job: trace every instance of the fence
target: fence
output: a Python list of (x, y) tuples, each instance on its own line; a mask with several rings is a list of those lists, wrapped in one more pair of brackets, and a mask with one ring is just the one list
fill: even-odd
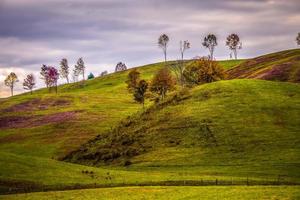
[(142, 182), (128, 183), (124, 182), (100, 184), (96, 183), (92, 184), (85, 184), (63, 185), (41, 185), (32, 183), (0, 181), (0, 194), (8, 194), (23, 193), (45, 191), (59, 191), (80, 189), (97, 188), (123, 187), (142, 186), (253, 186), (284, 185), (300, 185), (300, 181), (291, 181), (278, 176), (277, 178), (271, 179), (260, 180), (248, 178), (233, 178), (230, 180), (226, 179), (218, 179), (220, 178), (205, 180), (206, 179), (194, 180), (177, 180), (161, 181), (151, 182), (153, 181), (146, 182)]

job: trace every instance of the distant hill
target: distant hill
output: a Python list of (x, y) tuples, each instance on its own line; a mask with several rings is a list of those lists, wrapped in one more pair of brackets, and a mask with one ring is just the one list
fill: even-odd
[(300, 49), (295, 49), (293, 50), (288, 50), (274, 53), (262, 56), (247, 60), (247, 61), (243, 62), (237, 66), (228, 70), (229, 75), (229, 79), (242, 78), (250, 78), (268, 80), (277, 81), (300, 82)]

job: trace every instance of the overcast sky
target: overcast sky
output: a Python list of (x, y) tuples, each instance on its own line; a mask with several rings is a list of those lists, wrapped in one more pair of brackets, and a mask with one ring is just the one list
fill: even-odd
[(300, 30), (300, 0), (211, 0), (207, 1), (195, 0), (0, 0), (0, 97), (9, 96), (9, 88), (4, 86), (3, 80), (13, 70), (18, 76), (20, 81), (16, 88), (16, 93), (23, 92), (22, 85), (25, 74), (34, 73), (38, 82), (38, 87), (43, 86), (43, 82), (39, 79), (39, 71), (42, 64), (57, 66), (62, 58), (67, 58), (71, 69), (79, 57), (83, 57), (86, 64), (86, 74), (93, 72), (96, 76), (105, 70), (112, 72), (117, 62), (122, 61), (129, 67), (162, 61), (163, 57), (162, 51), (157, 47), (157, 39), (161, 33), (169, 34), (170, 40), (168, 51), (168, 59), (179, 59), (179, 40), (187, 40), (191, 41), (191, 49), (186, 52), (185, 58), (208, 55), (208, 51), (201, 45), (204, 36), (209, 33), (214, 33), (218, 38), (218, 45), (215, 51), (216, 59), (228, 59), (229, 51), (225, 46), (225, 39), (228, 34), (233, 33), (239, 34), (244, 47), (239, 52), (239, 58), (248, 58), (267, 53), (296, 47), (295, 37)]

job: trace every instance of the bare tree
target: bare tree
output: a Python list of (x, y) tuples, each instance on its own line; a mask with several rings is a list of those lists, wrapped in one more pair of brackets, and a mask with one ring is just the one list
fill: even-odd
[(23, 84), (23, 88), (26, 90), (29, 90), (32, 95), (32, 90), (34, 87), (36, 83), (35, 84), (35, 79), (33, 74), (29, 74), (29, 76), (28, 74), (24, 80)]
[(184, 41), (180, 41), (180, 48), (181, 60), (174, 63), (171, 63), (168, 65), (171, 70), (173, 71), (176, 76), (177, 81), (179, 82), (182, 87), (184, 84), (183, 72), (184, 68), (184, 52), (190, 48), (190, 43), (186, 40)]
[(79, 77), (78, 71), (75, 70), (77, 69), (73, 69), (73, 73), (71, 75), (73, 83), (77, 82), (78, 80), (78, 75)]
[(180, 46), (181, 60), (185, 59), (184, 58), (184, 52), (188, 49), (190, 48), (190, 42), (187, 40), (183, 41), (180, 41)]
[(169, 37), (165, 34), (163, 34), (159, 37), (158, 42), (158, 44), (161, 49), (163, 50), (165, 62), (167, 59), (167, 46), (169, 41)]
[(69, 82), (69, 69), (68, 62), (66, 58), (63, 58), (60, 63), (60, 75), (61, 77), (66, 79), (68, 84)]
[(115, 70), (115, 72), (122, 71), (127, 69), (127, 65), (126, 67), (125, 63), (120, 62), (116, 65)]
[(85, 66), (84, 62), (82, 58), (79, 58), (76, 65), (75, 66), (75, 67), (74, 71), (75, 69), (75, 74), (79, 75), (82, 74), (83, 76), (83, 80), (85, 80)]
[(13, 72), (11, 72), (6, 78), (4, 81), (5, 85), (9, 87), (10, 87), (11, 91), (11, 96), (13, 96), (13, 91), (15, 83), (18, 82), (18, 78), (16, 74)]
[(297, 37), (296, 38), (297, 45), (300, 45), (300, 32), (299, 32)]
[(240, 39), (238, 35), (234, 33), (232, 34), (231, 34), (227, 37), (226, 44), (233, 53), (235, 58), (236, 60), (237, 58), (237, 51), (238, 49), (242, 49), (242, 42), (241, 44)]
[(217, 37), (213, 34), (209, 34), (204, 38), (204, 42), (203, 40), (202, 45), (208, 49), (210, 53), (209, 59), (210, 58), (212, 60), (213, 60), (213, 56), (214, 50), (217, 45)]
[(48, 71), (49, 69), (47, 68), (49, 67), (43, 64), (43, 66), (41, 68), (41, 73), (40, 71), (41, 79), (43, 79), (47, 88), (49, 87), (50, 81), (50, 77), (48, 75)]

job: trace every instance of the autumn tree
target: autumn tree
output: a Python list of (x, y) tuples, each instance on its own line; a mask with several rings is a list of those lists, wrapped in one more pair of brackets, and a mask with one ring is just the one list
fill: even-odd
[(24, 80), (23, 84), (23, 88), (26, 90), (29, 90), (32, 95), (32, 90), (34, 87), (36, 83), (35, 82), (35, 78), (33, 74), (29, 74), (29, 76), (28, 74)]
[(217, 45), (217, 37), (213, 34), (208, 34), (204, 39), (204, 41), (202, 43), (203, 46), (209, 50), (210, 54), (209, 58), (212, 59), (213, 59), (213, 56), (214, 50)]
[(186, 67), (183, 73), (185, 79), (187, 83), (191, 85), (196, 84), (209, 83), (211, 82), (220, 80), (225, 79), (226, 75), (225, 71), (216, 61), (208, 59), (209, 58), (198, 58), (198, 59), (191, 61)]
[(138, 84), (139, 83), (140, 73), (137, 69), (132, 69), (134, 70), (131, 70), (128, 74), (126, 82), (127, 83), (127, 87), (130, 92), (134, 91)]
[(55, 67), (49, 66), (48, 65), (48, 69), (47, 73), (49, 78), (49, 86), (51, 90), (51, 87), (55, 87), (55, 90), (57, 94), (57, 82), (59, 78), (59, 74), (57, 69)]
[(299, 32), (297, 37), (296, 38), (297, 45), (300, 45), (300, 32)]
[(41, 75), (41, 79), (44, 80), (46, 87), (49, 88), (50, 80), (49, 76), (48, 75), (48, 69), (49, 71), (48, 66), (44, 65), (42, 65), (40, 75)]
[(126, 67), (125, 63), (120, 62), (116, 65), (115, 70), (115, 72), (122, 71), (126, 70), (127, 69), (127, 65)]
[(85, 66), (84, 62), (82, 58), (79, 58), (76, 65), (75, 66), (74, 73), (75, 75), (79, 75), (82, 74), (83, 78), (84, 81), (85, 79)]
[(169, 41), (169, 37), (165, 34), (163, 34), (159, 37), (158, 42), (158, 46), (163, 50), (165, 62), (167, 59), (167, 46)]
[(169, 69), (165, 67), (161, 69), (154, 75), (154, 76), (151, 82), (151, 84), (150, 91), (159, 95), (160, 95), (162, 101), (165, 97), (168, 91), (172, 89), (174, 87), (175, 83), (174, 79)]
[(134, 100), (137, 102), (142, 104), (143, 105), (143, 109), (144, 109), (145, 95), (147, 91), (148, 85), (148, 83), (144, 80), (140, 80), (136, 86), (134, 92)]
[(68, 84), (69, 82), (69, 69), (68, 62), (66, 58), (63, 58), (60, 63), (60, 68), (59, 72), (60, 70), (60, 75), (61, 77), (66, 79)]
[[(240, 39), (238, 35), (233, 33), (228, 36), (226, 40), (226, 44), (233, 53), (235, 58), (236, 60), (237, 58), (237, 51), (238, 49), (242, 49), (242, 42), (241, 44)], [(232, 57), (231, 55), (233, 54), (230, 54), (230, 57)]]
[(13, 72), (11, 72), (6, 78), (4, 81), (5, 85), (9, 87), (10, 87), (11, 92), (11, 96), (13, 96), (13, 90), (16, 82), (18, 82), (18, 78), (16, 74)]
[(41, 77), (45, 82), (47, 89), (48, 87), (50, 92), (51, 91), (51, 87), (55, 87), (57, 94), (57, 82), (59, 78), (59, 74), (57, 69), (56, 68), (51, 66), (43, 65), (40, 73), (42, 77)]

